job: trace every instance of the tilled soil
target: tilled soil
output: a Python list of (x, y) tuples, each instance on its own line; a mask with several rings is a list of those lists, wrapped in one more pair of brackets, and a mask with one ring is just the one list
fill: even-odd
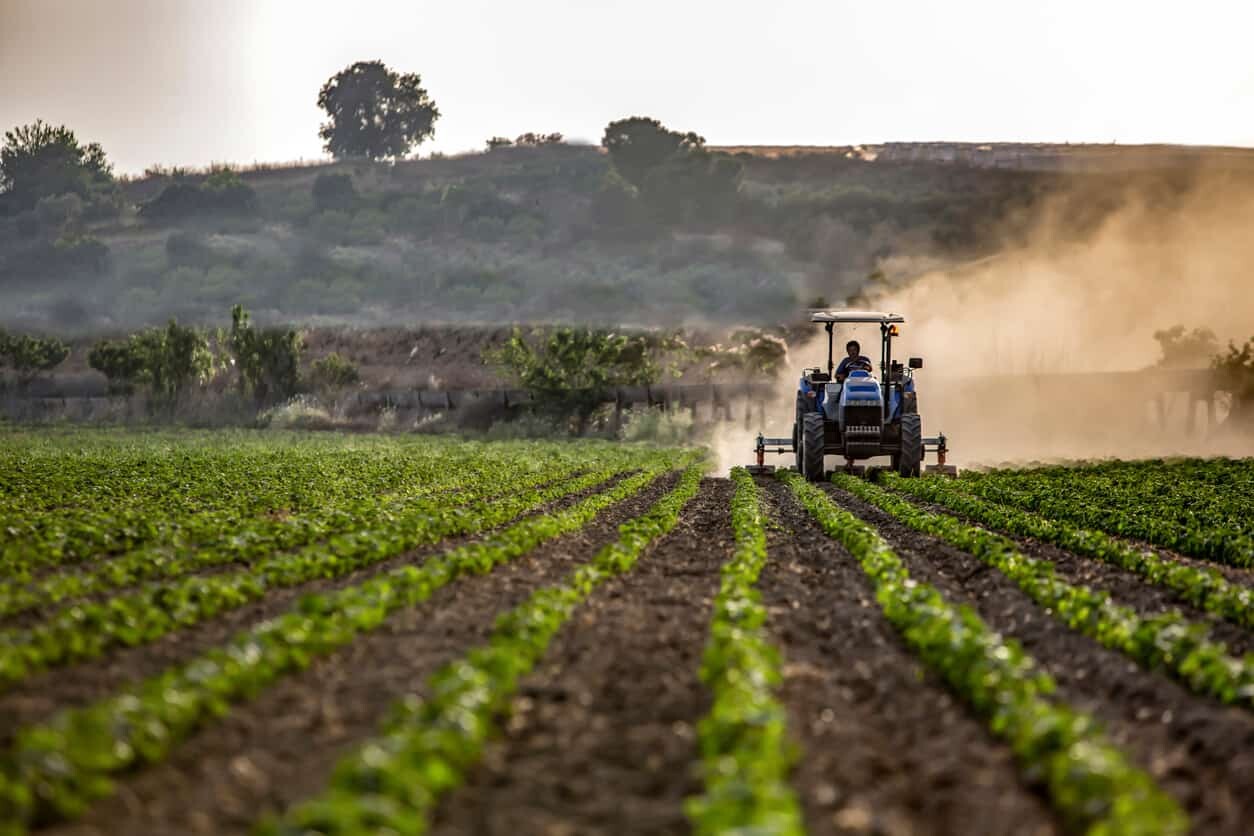
[(632, 571), (602, 586), (558, 634), (540, 666), (522, 684), (502, 740), (490, 746), (480, 767), (439, 809), (435, 834), (664, 834), (689, 832), (682, 808), (685, 798), (701, 792), (695, 726), (709, 709), (709, 695), (697, 678), (722, 565), (734, 545), (728, 512), (732, 488), (728, 480), (706, 480), (674, 530), (645, 553)]
[(297, 675), (286, 677), (177, 748), (172, 759), (122, 781), (115, 796), (95, 806), (84, 819), (51, 831), (60, 834), (244, 834), (259, 817), (317, 794), (326, 786), (335, 762), (361, 741), (376, 733), (390, 705), (407, 694), (420, 693), (429, 674), (488, 638), (496, 614), (517, 605), (539, 587), (559, 581), (574, 567), (616, 538), (619, 524), (640, 514), (676, 482), (672, 474), (605, 511), (580, 532), (558, 538), (484, 576), (466, 577), (437, 592), (427, 603), (395, 615), (380, 627)]
[[(0, 686), (0, 746), (7, 745), (19, 727), (42, 720), (58, 710), (88, 703), (106, 697), (128, 684), (156, 674), (170, 667), (184, 663), (225, 642), (240, 631), (281, 614), (305, 595), (323, 593), (358, 584), (368, 578), (407, 563), (420, 563), (430, 556), (492, 535), (490, 531), (474, 535), (448, 538), (358, 570), (340, 578), (319, 580), (289, 588), (272, 590), (260, 600), (166, 635), (140, 646), (114, 648), (99, 658), (41, 672), (7, 688)], [(618, 477), (602, 486), (582, 491), (549, 504), (532, 514), (568, 507), (618, 481)]]
[(808, 832), (815, 834), (877, 833), (889, 836), (916, 834), (1043, 834), (1056, 832), (1056, 825), (1042, 798), (1020, 783), (1011, 750), (996, 739), (933, 677), (927, 674), (879, 610), (871, 585), (854, 557), (827, 536), (781, 484), (764, 479), (759, 483), (767, 496), (772, 525), (768, 538), (769, 560), (758, 583), (769, 611), (767, 624), (785, 660), (782, 698), (788, 710), (790, 729), (800, 742), (800, 759), (793, 782), (802, 801)]
[[(1025, 555), (1052, 563), (1058, 578), (1072, 585), (1084, 585), (1107, 592), (1116, 603), (1131, 608), (1143, 615), (1154, 615), (1177, 609), (1188, 619), (1207, 624), (1213, 639), (1225, 643), (1232, 654), (1239, 656), (1254, 649), (1254, 633), (1195, 607), (1182, 600), (1169, 589), (1151, 583), (1140, 575), (1094, 558), (1076, 554), (1051, 544), (1003, 533), (1017, 544)], [(989, 528), (953, 512), (940, 505), (912, 500), (909, 496), (902, 494), (902, 498), (930, 511), (955, 517), (973, 525)]]
[(1006, 577), (970, 555), (929, 536), (914, 531), (879, 510), (833, 487), (826, 488), (835, 501), (876, 527), (906, 563), (913, 577), (935, 585), (951, 602), (971, 604), (994, 629), (1017, 639), (1058, 682), (1060, 699), (1100, 719), (1112, 740), (1129, 754), (1184, 806), (1197, 834), (1247, 834), (1254, 817), (1254, 719), (1247, 712), (1189, 692), (1163, 674), (1147, 672), (1127, 658), (1068, 628), (1033, 602)]

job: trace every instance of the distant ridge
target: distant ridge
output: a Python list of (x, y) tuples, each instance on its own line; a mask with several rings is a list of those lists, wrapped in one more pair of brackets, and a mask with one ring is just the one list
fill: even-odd
[(1125, 145), (1114, 144), (1017, 143), (931, 142), (894, 142), (845, 146), (711, 146), (711, 150), (771, 158), (783, 158), (824, 155), (838, 155), (851, 159), (903, 163), (941, 163), (983, 168), (1001, 168), (1040, 171), (1121, 171), (1166, 168), (1204, 164), (1226, 167), (1254, 168), (1254, 148), (1227, 146), (1205, 146), (1162, 144)]

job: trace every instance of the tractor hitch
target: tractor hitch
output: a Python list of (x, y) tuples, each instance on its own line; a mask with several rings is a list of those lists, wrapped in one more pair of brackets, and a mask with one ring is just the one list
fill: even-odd
[(776, 466), (764, 464), (765, 452), (773, 452), (777, 454), (782, 454), (795, 452), (792, 438), (782, 438), (766, 437), (760, 432), (757, 437), (754, 450), (756, 458), (756, 463), (746, 468), (749, 473), (755, 475), (773, 474)]
[(942, 433), (933, 438), (923, 438), (925, 456), (928, 451), (936, 452), (937, 463), (933, 465), (927, 465), (923, 468), (925, 473), (955, 477), (959, 474), (956, 466), (946, 464), (946, 458), (948, 451), (946, 435)]

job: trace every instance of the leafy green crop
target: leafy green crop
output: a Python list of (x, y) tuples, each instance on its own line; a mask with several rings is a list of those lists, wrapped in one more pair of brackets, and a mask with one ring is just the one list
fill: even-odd
[(968, 552), (1002, 572), (1051, 615), (1103, 645), (1127, 655), (1148, 669), (1168, 671), (1194, 692), (1249, 709), (1254, 707), (1254, 654), (1238, 659), (1228, 655), (1225, 645), (1210, 641), (1206, 625), (1190, 622), (1177, 611), (1144, 617), (1130, 608), (1115, 604), (1107, 593), (1084, 586), (1073, 586), (1056, 577), (1051, 563), (1023, 555), (1009, 539), (945, 515), (934, 514), (876, 486), (844, 474), (834, 474), (833, 483), (890, 514), (912, 528), (941, 539)]
[(580, 529), (604, 508), (644, 489), (667, 465), (688, 462), (658, 455), (649, 468), (583, 500), (567, 509), (527, 518), (482, 541), (458, 547), (419, 566), (406, 565), (338, 591), (303, 598), (286, 613), (243, 632), (224, 645), (99, 702), (60, 713), (46, 723), (19, 729), (12, 749), (0, 759), (0, 835), (22, 834), (33, 822), (75, 818), (90, 802), (113, 791), (109, 777), (142, 764), (160, 762), (178, 743), (238, 702), (249, 698), (285, 674), (302, 669), (316, 659), (350, 643), (357, 635), (378, 628), (391, 613), (424, 602), (436, 591), (466, 574), (482, 574), (554, 537)]
[(706, 792), (686, 803), (687, 812), (697, 834), (721, 834), (737, 831), (759, 834), (804, 834), (799, 804), (787, 778), (796, 755), (787, 736), (785, 708), (772, 695), (781, 682), (778, 653), (768, 641), (764, 627), (768, 615), (754, 586), (767, 559), (766, 540), (756, 483), (744, 468), (734, 468), (730, 476), (736, 487), (730, 514), (736, 539), (734, 556), (725, 564), (700, 677), (713, 693), (711, 712), (698, 725)]
[(1039, 512), (1047, 516), (1122, 536), (1136, 538), (1200, 558), (1215, 560), (1240, 567), (1254, 568), (1254, 460), (1233, 461), (1214, 459), (1173, 462), (1112, 463), (1076, 468), (1055, 467), (1030, 470), (964, 474), (958, 486), (989, 500)]
[[(561, 480), (546, 489), (526, 489), (524, 480), (510, 496), (484, 498), (463, 507), (453, 507), (446, 498), (433, 498), (381, 515), (371, 528), (360, 518), (353, 520), (343, 532), (294, 552), (270, 556), (247, 568), (224, 574), (198, 576), (150, 585), (137, 592), (99, 602), (74, 605), (33, 628), (0, 632), (0, 682), (20, 681), (36, 671), (82, 659), (94, 658), (112, 647), (138, 645), (261, 598), (273, 589), (299, 585), (320, 578), (335, 578), (445, 537), (483, 530), (502, 523), (543, 504), (600, 484), (620, 472), (622, 463), (570, 480)], [(497, 473), (507, 483), (519, 478), (519, 473)], [(478, 486), (480, 496), (494, 486), (485, 481)]]
[(884, 474), (885, 483), (893, 489), (941, 504), (958, 513), (992, 527), (1057, 545), (1076, 553), (1090, 556), (1140, 575), (1150, 582), (1171, 590), (1189, 603), (1245, 627), (1254, 627), (1254, 589), (1230, 582), (1217, 572), (1162, 558), (1151, 551), (1137, 548), (1101, 532), (1082, 528), (1068, 522), (1047, 518), (1018, 508), (991, 503), (969, 494), (949, 480), (927, 479), (903, 479), (892, 474)]
[(519, 606), (498, 618), (490, 642), (438, 670), (430, 679), (426, 701), (413, 696), (398, 705), (381, 735), (365, 744), (338, 765), (326, 793), (289, 811), (282, 820), (263, 822), (256, 832), (270, 836), (306, 834), (419, 834), (427, 831), (429, 815), (440, 797), (463, 781), (465, 773), (478, 759), (484, 745), (496, 727), (495, 719), (506, 710), (521, 678), (539, 661), (555, 633), (594, 589), (610, 577), (629, 571), (649, 544), (673, 528), (684, 506), (698, 492), (701, 466), (688, 467), (677, 485), (643, 515), (620, 526), (620, 537), (571, 574), (565, 583), (539, 590)]
[(1027, 778), (1044, 783), (1054, 807), (1070, 828), (1093, 834), (1183, 834), (1189, 830), (1184, 811), (1105, 737), (1093, 718), (1054, 700), (1055, 683), (1015, 641), (1001, 639), (971, 608), (948, 603), (936, 588), (910, 578), (903, 563), (872, 527), (837, 506), (820, 490), (788, 470), (779, 475), (825, 530), (855, 556), (873, 583), (877, 601), (890, 622), (919, 657), (984, 719), (994, 734), (1010, 743)]

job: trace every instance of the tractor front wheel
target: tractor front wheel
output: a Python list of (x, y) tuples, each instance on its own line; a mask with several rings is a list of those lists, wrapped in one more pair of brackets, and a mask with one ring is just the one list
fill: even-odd
[(825, 437), (824, 418), (822, 414), (810, 412), (803, 415), (801, 444), (803, 475), (808, 481), (815, 482), (823, 481), (824, 476), (824, 451)]
[(901, 416), (900, 431), (901, 452), (893, 459), (898, 474), (904, 477), (916, 477), (920, 475), (924, 453), (921, 423), (921, 417), (917, 414), (906, 414)]

